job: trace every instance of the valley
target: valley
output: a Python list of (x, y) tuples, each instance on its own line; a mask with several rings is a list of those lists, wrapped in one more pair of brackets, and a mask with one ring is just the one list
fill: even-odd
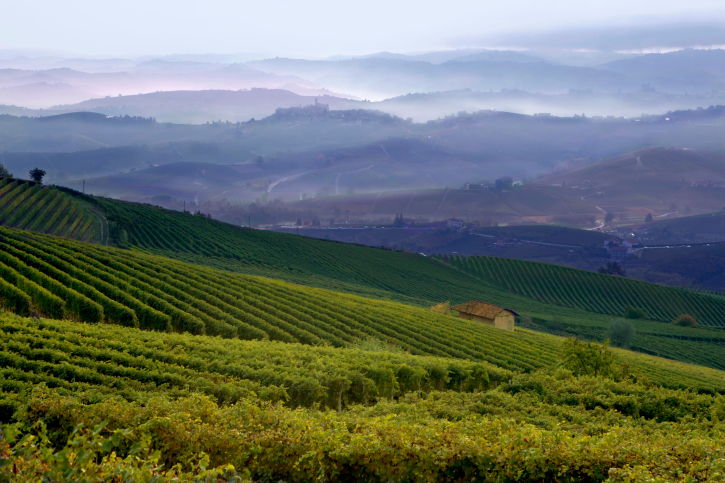
[(229, 2), (66, 5), (41, 0), (7, 5), (0, 34), (0, 483), (258, 483), (725, 482), (725, 18), (712, 2), (524, 2), (517, 5), (459, 1), (433, 6), (371, 1), (364, 4)]

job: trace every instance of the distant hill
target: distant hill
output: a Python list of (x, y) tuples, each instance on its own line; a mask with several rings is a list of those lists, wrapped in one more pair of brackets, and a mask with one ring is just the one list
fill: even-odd
[(331, 109), (352, 109), (365, 107), (363, 103), (346, 99), (328, 96), (302, 96), (283, 89), (273, 89), (254, 88), (247, 90), (182, 90), (134, 95), (118, 96), (89, 100), (71, 105), (57, 106), (53, 108), (69, 111), (90, 111), (102, 113), (111, 116), (127, 115), (149, 117), (154, 117), (160, 122), (168, 122), (192, 124), (200, 124), (212, 121), (244, 122), (252, 118), (259, 119), (273, 114), (277, 108), (302, 106), (314, 104), (316, 99), (329, 105)]
[(643, 220), (646, 214), (663, 215), (667, 213), (710, 212), (721, 209), (725, 204), (725, 190), (714, 187), (725, 182), (725, 157), (718, 154), (685, 149), (646, 148), (615, 158), (539, 179), (535, 183), (539, 185), (571, 186), (577, 187), (588, 202), (608, 212), (628, 212), (631, 220)]
[(680, 90), (688, 87), (691, 91), (711, 88), (725, 78), (725, 49), (685, 49), (673, 52), (649, 54), (615, 61), (604, 64), (598, 67), (606, 70), (637, 77), (651, 83), (656, 89), (669, 91)]
[(352, 93), (361, 96), (365, 92), (373, 92), (379, 97), (390, 97), (402, 95), (409, 92), (426, 92), (464, 89), (485, 90), (518, 89), (534, 91), (547, 91), (573, 88), (615, 92), (619, 89), (640, 88), (636, 80), (615, 72), (583, 67), (573, 67), (541, 62), (530, 62), (524, 63), (476, 58), (461, 62), (455, 59), (439, 64), (433, 64), (420, 60), (392, 58), (372, 58), (335, 61), (313, 61), (294, 59), (277, 58), (249, 63), (255, 68), (280, 75), (294, 75), (324, 85), (333, 90)]

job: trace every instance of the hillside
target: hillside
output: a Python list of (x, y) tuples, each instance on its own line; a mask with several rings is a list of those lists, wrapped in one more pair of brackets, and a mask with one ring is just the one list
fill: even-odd
[(725, 210), (721, 209), (712, 213), (692, 216), (686, 216), (670, 220), (663, 220), (638, 227), (647, 230), (648, 243), (657, 244), (707, 243), (725, 241)]
[[(697, 364), (688, 364), (614, 348), (611, 371), (594, 378), (562, 367), (564, 339), (519, 327), (512, 333), (384, 298), (396, 298), (423, 305), (446, 289), (454, 297), (483, 298), (524, 310), (522, 321), (540, 329), (600, 339), (607, 319), (586, 310), (619, 309), (619, 299), (712, 311), (725, 302), (721, 297), (627, 281), (602, 276), (597, 280), (609, 298), (593, 297), (592, 283), (567, 284), (567, 273), (554, 278), (537, 264), (521, 262), (527, 277), (498, 262), (503, 271), (489, 283), (426, 257), (241, 228), (186, 213), (53, 190), (100, 210), (108, 219), (111, 247), (0, 227), (0, 295), (4, 308), (32, 318), (0, 313), (0, 422), (9, 423), (0, 463), (12, 458), (14, 465), (0, 465), (0, 474), (16, 481), (5, 468), (17, 469), (23, 478), (58, 471), (57, 479), (89, 475), (83, 461), (91, 461), (93, 473), (133, 474), (146, 481), (176, 462), (187, 481), (197, 474), (312, 481), (311, 475), (354, 480), (458, 481), (462, 463), (469, 478), (494, 478), (500, 481), (571, 479), (639, 481), (643, 475), (692, 473), (714, 475), (721, 442), (725, 372), (720, 371), (723, 340), (715, 331), (678, 327), (651, 321), (638, 321), (634, 348)], [(524, 286), (539, 289), (542, 276), (560, 281), (542, 300), (513, 293)], [(666, 457), (685, 443), (701, 448), (672, 462)], [(64, 465), (61, 476), (58, 462), (68, 453), (83, 455)], [(238, 272), (256, 273), (296, 281), (292, 283)], [(598, 307), (582, 306), (587, 300), (600, 300)], [(333, 291), (301, 285), (328, 285)], [(369, 298), (339, 292), (356, 290)]]
[(725, 190), (717, 187), (725, 180), (725, 159), (722, 155), (688, 149), (645, 148), (641, 150), (611, 159), (539, 179), (535, 183), (539, 185), (571, 186), (577, 187), (588, 203), (608, 212), (624, 212), (630, 223), (642, 223), (646, 214), (651, 213), (657, 217), (670, 213), (708, 213), (722, 209), (725, 204)]
[(622, 314), (626, 305), (641, 308), (646, 311), (650, 319), (662, 322), (670, 322), (681, 314), (687, 313), (696, 317), (701, 325), (721, 327), (725, 326), (725, 297), (693, 291), (644, 283), (625, 278), (542, 263), (490, 257), (464, 257), (452, 256), (451, 265), (471, 273), (482, 280), (504, 287), (509, 291), (556, 305), (575, 307), (588, 311), (615, 315)]
[[(550, 367), (533, 374), (512, 374), (491, 365), (397, 353), (394, 349), (360, 350), (325, 348), (270, 342), (233, 341), (207, 337), (147, 332), (122, 327), (14, 317), (0, 314), (2, 373), (0, 416), (7, 425), (3, 461), (14, 461), (0, 467), (0, 476), (25, 483), (34, 475), (81, 476), (113, 474), (134, 475), (145, 481), (174, 465), (175, 482), (242, 475), (299, 481), (313, 481), (312, 475), (338, 480), (457, 481), (463, 464), (470, 479), (549, 481), (554, 478), (601, 481), (641, 481), (643, 476), (660, 475), (699, 474), (719, 477), (717, 461), (723, 450), (720, 438), (722, 409), (723, 372), (619, 352), (614, 355), (624, 370), (607, 377), (575, 376), (567, 369)], [(698, 392), (667, 389), (652, 383), (665, 379), (676, 387), (698, 388)], [(681, 452), (683, 445), (694, 448), (674, 460), (668, 456)], [(32, 438), (36, 426), (44, 438)], [(539, 335), (540, 339), (555, 342), (557, 338)], [(64, 459), (70, 451), (79, 458)]]
[[(533, 319), (573, 325), (568, 330), (584, 337), (604, 340), (611, 317), (622, 315), (623, 303), (605, 298), (594, 304), (588, 295), (576, 291), (563, 304), (559, 297), (539, 298), (517, 288), (511, 289), (506, 279), (481, 279), (451, 268), (435, 260), (411, 253), (403, 253), (236, 227), (203, 217), (137, 204), (79, 195), (108, 216), (109, 244), (172, 258), (180, 261), (222, 270), (231, 277), (235, 273), (270, 277), (302, 285), (359, 295), (380, 300), (393, 300), (421, 307), (448, 300), (455, 304), (477, 299), (512, 308)], [(187, 324), (196, 332), (207, 326), (212, 333), (231, 335), (242, 333), (263, 335), (255, 331), (261, 327), (248, 322), (247, 305), (240, 308), (228, 299), (222, 313), (194, 306), (189, 298), (183, 298), (184, 305), (166, 299), (168, 295), (140, 305), (145, 318), (133, 315), (101, 297), (95, 302), (109, 304), (103, 310), (121, 310), (117, 316), (133, 325), (140, 323), (160, 326)], [(720, 338), (710, 330), (674, 327), (670, 324), (641, 321), (636, 323), (639, 332), (633, 344), (641, 351), (719, 368)], [(701, 323), (720, 324), (717, 319), (722, 302), (712, 296), (684, 290), (686, 303), (682, 308), (668, 305), (662, 309), (652, 310), (652, 316), (668, 322), (682, 311), (691, 311), (701, 318)], [(110, 267), (98, 265), (97, 257), (128, 255), (128, 251), (98, 252), (104, 248), (96, 246), (70, 246), (68, 241), (49, 239), (39, 242), (34, 235), (17, 233), (8, 239), (35, 240), (35, 255), (62, 248), (67, 263), (76, 263), (69, 253), (76, 251), (94, 262), (99, 277)], [(649, 308), (653, 303), (652, 296), (668, 299), (671, 289), (654, 285), (637, 284), (638, 290), (627, 292), (628, 304)], [(146, 269), (145, 286), (157, 284), (157, 274), (147, 271), (161, 261), (154, 259)], [(139, 288), (129, 288), (133, 297), (116, 300), (129, 308), (139, 294)], [(123, 275), (114, 271), (108, 280), (124, 279), (130, 269), (121, 267)], [(178, 295), (198, 282), (191, 280), (176, 288)], [(613, 283), (611, 290), (621, 291), (619, 279), (603, 277)], [(593, 274), (574, 270), (577, 278)], [(168, 302), (181, 311), (168, 312)], [(547, 326), (533, 325), (538, 330), (550, 331)], [(183, 274), (191, 270), (178, 267), (177, 272)], [(93, 317), (99, 317), (97, 308), (90, 311)], [(172, 320), (158, 314), (155, 310), (166, 313)], [(265, 306), (275, 306), (274, 300), (270, 299)]]
[(91, 242), (99, 242), (103, 238), (102, 225), (105, 221), (102, 216), (89, 204), (62, 191), (49, 187), (44, 187), (34, 182), (9, 178), (0, 178), (0, 225), (23, 229)]
[[(499, 227), (482, 227), (457, 230), (438, 225), (414, 225), (404, 228), (398, 228), (389, 226), (355, 226), (335, 225), (323, 227), (273, 227), (273, 231), (284, 233), (297, 233), (307, 237), (361, 244), (376, 247), (387, 246), (425, 254), (443, 254), (480, 255), (493, 251), (497, 257), (528, 259), (549, 258), (555, 256), (570, 256), (573, 248), (590, 251), (599, 248), (611, 235), (596, 231), (571, 228), (565, 226), (540, 224)], [(509, 245), (500, 245), (496, 242), (503, 239), (513, 243)]]

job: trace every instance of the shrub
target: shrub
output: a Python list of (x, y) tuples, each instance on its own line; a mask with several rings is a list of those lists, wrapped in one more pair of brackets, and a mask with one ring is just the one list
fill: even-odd
[(572, 371), (575, 375), (604, 376), (611, 374), (614, 360), (614, 356), (609, 349), (609, 340), (602, 344), (595, 341), (587, 342), (586, 343), (574, 338), (568, 338), (562, 345), (561, 360), (564, 367)]
[(685, 327), (694, 327), (698, 325), (696, 319), (692, 316), (688, 314), (682, 314), (676, 318), (673, 322), (674, 324)]
[(632, 339), (636, 334), (634, 326), (631, 321), (624, 319), (617, 319), (610, 324), (608, 336), (612, 344), (612, 345), (620, 347), (628, 347), (630, 344)]
[(624, 310), (624, 317), (628, 319), (648, 319), (647, 314), (644, 310), (640, 308), (636, 308), (629, 305), (627, 305)]
[(450, 305), (450, 301), (446, 301), (446, 302), (435, 305), (431, 307), (431, 310), (436, 313), (447, 315), (451, 315)]

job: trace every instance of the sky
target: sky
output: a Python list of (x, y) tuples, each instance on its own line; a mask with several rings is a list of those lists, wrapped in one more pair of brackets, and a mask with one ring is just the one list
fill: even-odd
[(569, 30), (582, 31), (673, 22), (725, 19), (725, 6), (721, 0), (551, 0), (446, 0), (367, 0), (363, 1), (319, 0), (296, 1), (282, 0), (204, 0), (125, 0), (121, 2), (104, 0), (5, 0), (0, 18), (0, 49), (22, 49), (45, 50), (75, 55), (105, 56), (166, 55), (176, 53), (257, 53), (269, 56), (291, 56), (318, 58), (333, 55), (359, 55), (382, 51), (413, 52), (447, 49), (453, 47), (496, 47), (535, 34)]

